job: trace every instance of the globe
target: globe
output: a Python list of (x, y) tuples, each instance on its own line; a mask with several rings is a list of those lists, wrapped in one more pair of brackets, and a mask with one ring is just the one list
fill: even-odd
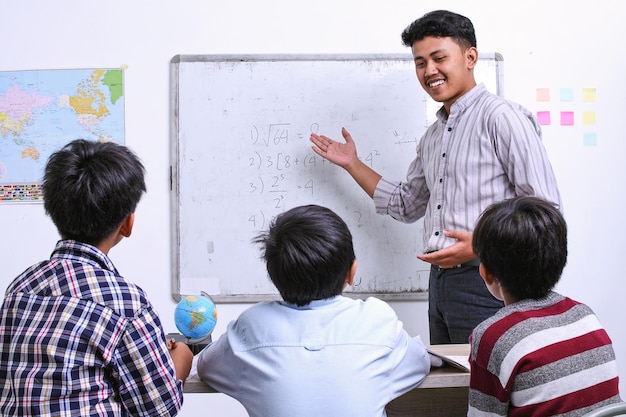
[(217, 317), (217, 311), (213, 300), (207, 295), (188, 295), (181, 299), (176, 308), (174, 318), (176, 326), (180, 333), (189, 339), (196, 340), (201, 340), (207, 338), (211, 333), (216, 325)]

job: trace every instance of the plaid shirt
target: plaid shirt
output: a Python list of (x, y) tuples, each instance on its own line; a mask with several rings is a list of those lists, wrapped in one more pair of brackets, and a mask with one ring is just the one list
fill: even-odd
[(175, 416), (182, 405), (182, 382), (176, 379), (174, 367), (158, 315), (140, 288), (120, 276), (110, 259), (95, 247), (68, 240), (58, 242), (50, 260), (33, 265), (9, 285), (0, 313), (0, 416)]

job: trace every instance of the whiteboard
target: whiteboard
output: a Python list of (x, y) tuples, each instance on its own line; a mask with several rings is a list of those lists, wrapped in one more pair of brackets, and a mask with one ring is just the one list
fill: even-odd
[[(430, 265), (415, 258), (422, 250), (423, 223), (404, 224), (387, 216), (376, 214), (372, 200), (344, 170), (319, 157), (312, 151), (309, 137), (312, 131), (341, 140), (341, 128), (346, 127), (356, 141), (359, 157), (387, 179), (402, 180), (414, 156), (417, 143), (439, 107), (424, 93), (416, 77), (412, 56), (399, 55), (262, 55), (258, 56), (210, 55), (176, 55), (171, 62), (171, 127), (172, 291), (175, 299), (204, 291), (220, 302), (246, 302), (277, 298), (277, 292), (267, 275), (259, 246), (251, 243), (251, 239), (266, 229), (275, 215), (299, 205), (318, 204), (330, 208), (345, 220), (352, 233), (358, 265), (354, 286), (346, 288), (346, 295), (362, 297), (374, 294), (384, 299), (424, 299), (427, 290)], [(502, 94), (502, 56), (481, 53), (475, 73), (478, 82), (483, 82), (491, 92)]]

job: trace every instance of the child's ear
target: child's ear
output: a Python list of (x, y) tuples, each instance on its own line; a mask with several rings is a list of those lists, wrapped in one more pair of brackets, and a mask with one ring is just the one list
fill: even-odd
[(479, 272), (481, 276), (487, 285), (492, 285), (496, 280), (495, 276), (489, 272), (483, 263), (481, 262), (479, 266)]
[(353, 284), (357, 268), (357, 262), (355, 258), (347, 274), (344, 287), (349, 285), (350, 286), (354, 285)]
[(123, 222), (120, 227), (120, 232), (124, 237), (129, 238), (132, 233), (132, 231), (134, 223), (134, 213), (130, 213), (126, 219)]

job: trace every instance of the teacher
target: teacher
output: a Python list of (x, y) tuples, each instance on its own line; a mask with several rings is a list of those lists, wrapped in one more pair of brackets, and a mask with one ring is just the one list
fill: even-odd
[(479, 261), (472, 249), (472, 231), (479, 214), (492, 203), (516, 196), (529, 195), (542, 197), (560, 208), (561, 201), (554, 173), (541, 140), (541, 129), (534, 116), (525, 108), (488, 92), (483, 84), (476, 83), (473, 71), (478, 59), (474, 26), (468, 18), (450, 11), (441, 10), (428, 13), (411, 24), (402, 33), (403, 44), (412, 49), (417, 77), (423, 89), (436, 101), (442, 103), (435, 122), (427, 129), (416, 149), (416, 157), (409, 167), (405, 181), (392, 181), (384, 178), (359, 159), (355, 142), (346, 129), (342, 129), (343, 143), (323, 135), (311, 134), (314, 152), (346, 170), (373, 200), (378, 213), (389, 215), (402, 222), (410, 223), (424, 217), (424, 252), (416, 257), (431, 264), (429, 283), (429, 327), (431, 344), (466, 343), (473, 328), (504, 305), (488, 292), (479, 273)]

